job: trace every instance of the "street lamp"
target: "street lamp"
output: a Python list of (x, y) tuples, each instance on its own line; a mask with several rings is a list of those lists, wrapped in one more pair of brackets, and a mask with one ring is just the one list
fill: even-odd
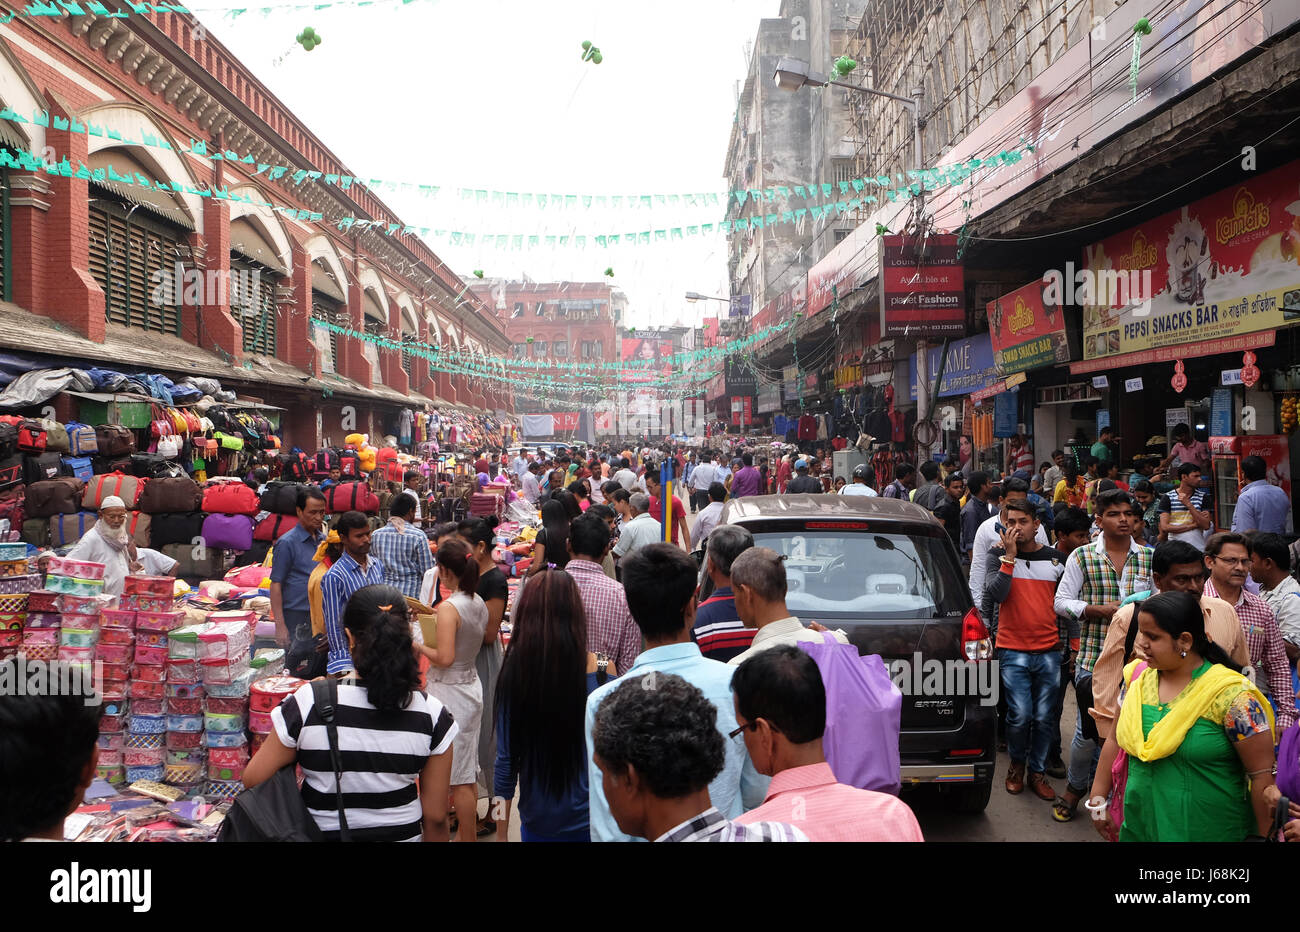
[(702, 300), (714, 300), (730, 304), (732, 299), (720, 297), (704, 295), (693, 292), (687, 292), (685, 295), (685, 300), (692, 303)]
[[(818, 87), (830, 85), (841, 87), (860, 93), (882, 97), (897, 101), (912, 117), (914, 169), (919, 172), (923, 169), (920, 106), (925, 91), (920, 86), (914, 89), (910, 98), (870, 88), (828, 79), (827, 75), (812, 71), (808, 63), (799, 59), (782, 57), (778, 60), (773, 78), (775, 85), (780, 89), (793, 92), (805, 86)], [(917, 408), (918, 420), (928, 420), (931, 407), (928, 358), (928, 341), (920, 338), (917, 342)], [(926, 444), (925, 449), (928, 455), (929, 448)]]

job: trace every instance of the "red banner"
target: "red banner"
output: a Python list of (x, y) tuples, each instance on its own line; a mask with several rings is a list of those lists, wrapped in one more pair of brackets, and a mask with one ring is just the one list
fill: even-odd
[(567, 412), (563, 413), (552, 413), (555, 434), (565, 431), (574, 431), (578, 429), (579, 423), (579, 412)]
[(743, 405), (744, 422), (745, 426), (749, 426), (753, 424), (752, 396), (748, 396), (738, 397), (731, 397), (731, 405), (732, 409), (731, 418), (731, 422), (733, 426), (741, 426), (741, 413), (740, 409)]
[(1001, 373), (1009, 374), (1069, 361), (1069, 350), (1063, 313), (1058, 305), (1043, 305), (1043, 282), (1037, 280), (987, 304), (987, 309), (995, 364)]
[(922, 239), (911, 236), (889, 234), (881, 237), (881, 300), (883, 337), (921, 337), (962, 335), (966, 331), (964, 270), (958, 257), (958, 236), (945, 234), (932, 234)]

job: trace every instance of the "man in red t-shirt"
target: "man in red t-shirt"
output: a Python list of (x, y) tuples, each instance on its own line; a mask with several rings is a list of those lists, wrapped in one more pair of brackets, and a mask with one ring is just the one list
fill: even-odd
[(482, 450), (477, 455), (477, 459), (474, 465), (476, 473), (482, 473), (486, 474), (490, 473), (491, 465)]
[[(673, 543), (679, 543), (689, 553), (691, 549), (690, 531), (687, 523), (685, 510), (680, 499), (675, 494), (671, 501), (672, 527)], [(645, 482), (649, 497), (649, 515), (662, 524), (662, 506), (661, 495), (662, 489), (659, 474), (654, 469), (648, 469), (645, 475)]]

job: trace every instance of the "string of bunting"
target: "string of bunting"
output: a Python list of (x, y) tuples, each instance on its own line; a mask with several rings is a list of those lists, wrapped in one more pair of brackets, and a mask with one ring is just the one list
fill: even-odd
[(232, 19), (249, 12), (272, 13), (298, 11), (318, 11), (334, 7), (346, 7), (365, 8), (381, 6), (405, 7), (415, 3), (430, 3), (438, 0), (325, 0), (315, 3), (281, 4), (233, 8), (205, 6), (187, 7), (173, 3), (139, 3), (128, 0), (120, 4), (115, 2), (112, 10), (96, 0), (86, 0), (80, 3), (75, 0), (34, 0), (19, 10), (11, 10), (0, 14), (0, 23), (7, 23), (18, 17), (49, 17), (97, 15), (124, 19), (132, 15), (147, 15), (153, 13), (167, 13), (190, 14), (201, 12), (219, 13)]
[[(784, 186), (719, 193), (597, 195), (507, 191), (460, 187), (455, 190), (460, 199), (482, 205), (563, 209), (602, 207), (651, 208), (656, 205), (693, 207), (722, 206), (734, 198), (738, 206), (798, 198), (809, 201), (841, 198), (864, 191), (869, 186), (880, 187), (885, 194), (892, 187), (891, 175), (882, 175), (828, 183)], [(257, 161), (251, 154), (240, 155), (232, 150), (209, 152), (207, 142), (192, 140), (186, 152), (215, 161), (225, 161), (253, 167), (252, 174), (274, 180), (288, 177), (293, 184), (317, 183), (347, 191), (354, 186), (391, 192), (404, 191), (434, 198), (444, 189), (440, 186), (323, 172)], [(1016, 163), (1034, 147), (1028, 145), (1003, 151), (987, 159), (976, 158), (940, 168), (913, 170), (895, 176), (899, 182), (892, 189), (911, 192), (913, 196), (952, 184), (960, 184), (981, 168)], [(179, 149), (164, 139), (142, 132), (143, 140), (123, 139), (122, 133), (73, 118), (52, 117), (45, 111), (33, 113), (30, 120), (8, 108), (0, 108), (0, 118), (119, 141), (126, 145), (140, 145), (172, 151)], [(861, 198), (862, 203), (876, 203), (875, 198)], [(889, 197), (897, 201), (902, 195)]]
[[(236, 201), (269, 208), (289, 218), (306, 221), (333, 223), (339, 231), (370, 230), (387, 236), (411, 234), (445, 239), (453, 246), (475, 246), (514, 250), (528, 248), (553, 247), (586, 249), (589, 242), (597, 248), (679, 241), (689, 237), (762, 229), (788, 223), (800, 223), (807, 215), (816, 220), (852, 212), (879, 201), (873, 195), (821, 206), (815, 206), (709, 223), (620, 233), (580, 234), (482, 233), (455, 231), (349, 216), (326, 219), (322, 212), (296, 208), (232, 194), (228, 188), (211, 190), (173, 182), (168, 183), (152, 180), (136, 172), (122, 174), (109, 165), (104, 168), (91, 169), (81, 162), (75, 170), (65, 156), (59, 163), (46, 163), (42, 158), (21, 150), (15, 156), (0, 148), (0, 166), (100, 182), (108, 181), (170, 193), (183, 191), (197, 196)], [(911, 199), (933, 189), (918, 182), (902, 189), (894, 188), (884, 192), (890, 202)], [(1006, 158), (982, 160), (981, 165), (1012, 164), (1020, 160), (1022, 153), (1017, 151), (1000, 153)]]

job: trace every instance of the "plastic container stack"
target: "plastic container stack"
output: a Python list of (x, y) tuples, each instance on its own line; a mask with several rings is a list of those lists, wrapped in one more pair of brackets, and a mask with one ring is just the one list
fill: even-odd
[[(205, 693), (203, 716), (204, 744), (208, 751), (208, 779), (203, 793), (207, 798), (232, 799), (242, 788), (242, 768), (248, 757), (247, 727), (249, 692), (253, 677), (250, 665), (251, 635), (257, 616), (252, 612), (217, 612), (209, 616), (210, 626), (198, 636), (199, 665)], [(227, 773), (241, 775), (225, 777)]]
[(168, 632), (180, 625), (183, 613), (171, 611), (174, 580), (169, 577), (128, 576), (125, 580), (117, 617), (125, 619), (125, 613), (134, 613), (134, 652), (128, 694), (131, 701), (123, 761), (128, 783), (140, 780), (163, 781), (165, 774), (166, 740), (169, 724), (166, 698), (168, 646)]
[(249, 729), (252, 734), (250, 754), (255, 754), (273, 730), (271, 713), (285, 698), (293, 693), (307, 681), (293, 677), (274, 675), (261, 679), (252, 685), (250, 698)]

